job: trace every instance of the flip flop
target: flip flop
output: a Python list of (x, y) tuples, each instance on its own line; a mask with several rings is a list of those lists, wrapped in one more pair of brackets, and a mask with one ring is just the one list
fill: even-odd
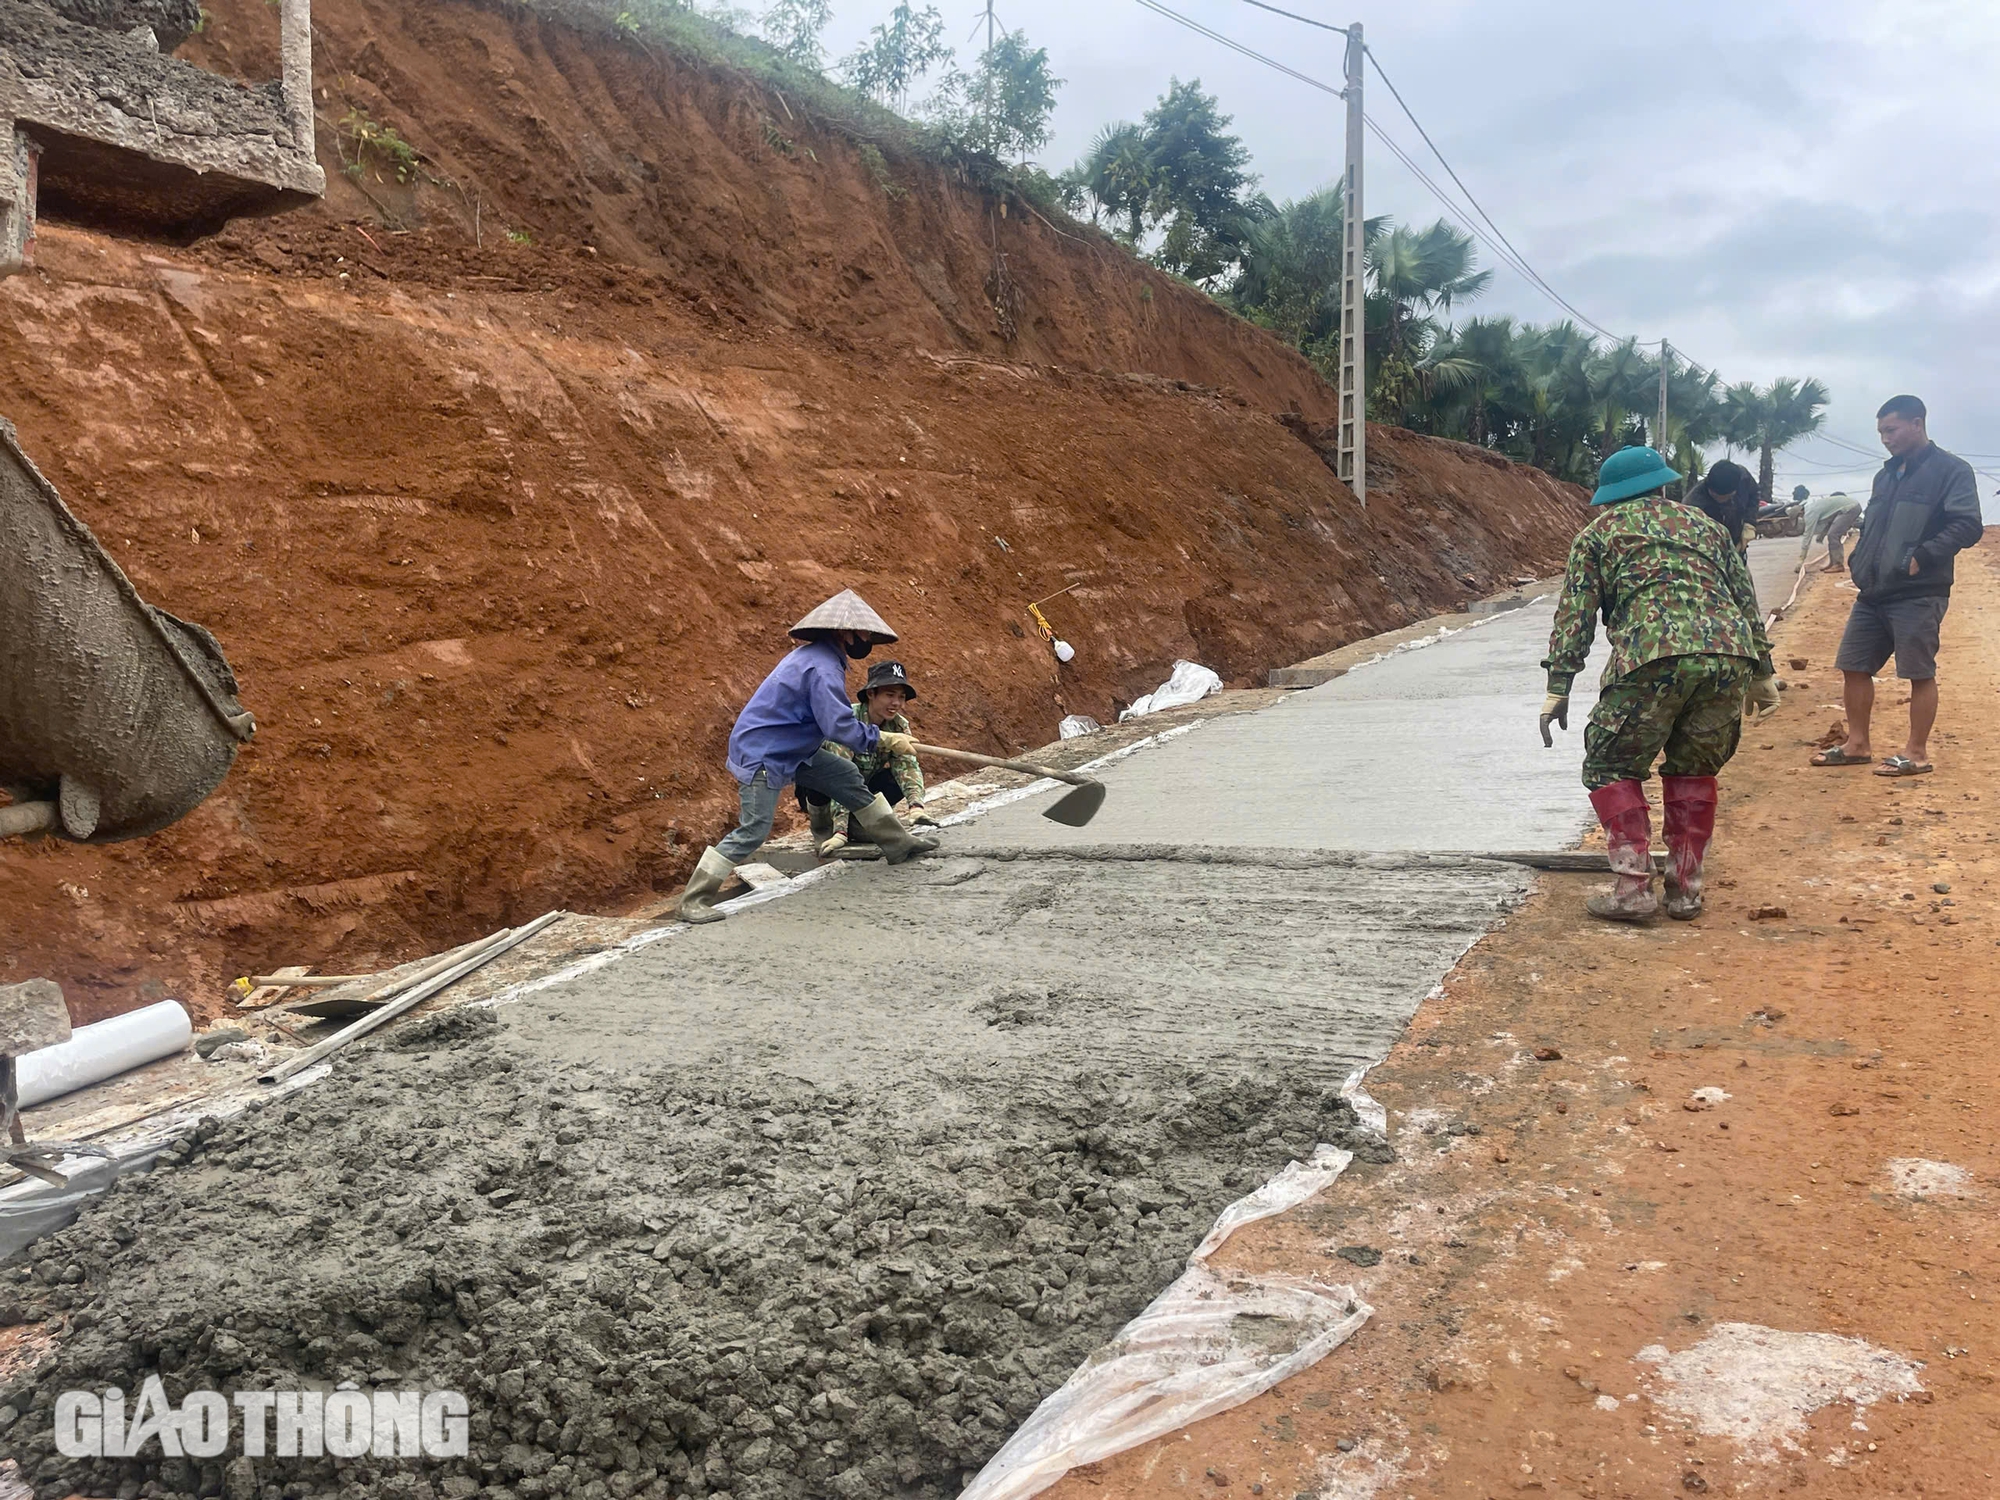
[(1869, 755), (1852, 755), (1837, 746), (1822, 751), (1812, 757), (1809, 764), (1815, 767), (1832, 767), (1870, 765), (1874, 763), (1874, 758)]
[(1875, 772), (1877, 776), (1892, 778), (1914, 776), (1931, 773), (1935, 768), (1929, 763), (1919, 764), (1902, 755), (1895, 755), (1887, 758)]

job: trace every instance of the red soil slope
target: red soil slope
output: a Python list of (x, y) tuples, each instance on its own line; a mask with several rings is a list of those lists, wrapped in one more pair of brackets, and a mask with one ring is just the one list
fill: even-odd
[[(1290, 351), (1109, 247), (1010, 216), (932, 167), (892, 160), (893, 194), (845, 139), (788, 121), (789, 155), (768, 141), (765, 95), (727, 80), (478, 4), (320, 0), (322, 119), (363, 93), (455, 186), (342, 179), (329, 205), (178, 251), (49, 227), (40, 272), (0, 284), (0, 411), (148, 598), (217, 632), (263, 727), (223, 789), (177, 829), (131, 846), (0, 848), (0, 981), (50, 974), (85, 1020), (166, 993), (213, 1007), (228, 976), (296, 961), (344, 969), (436, 948), (559, 904), (582, 910), (674, 885), (734, 806), (721, 755), (733, 713), (784, 647), (784, 626), (837, 587), (855, 586), (902, 631), (927, 737), (994, 752), (1048, 741), (1066, 711), (1108, 717), (1187, 654), (1240, 681), (1557, 563), (1584, 511), (1575, 492), (1471, 449), (1375, 430), (1367, 513), (1275, 411), (1327, 417), (1329, 394)], [(240, 0), (211, 9), (207, 61), (263, 74), (267, 7)], [(984, 290), (996, 224), (1021, 301), (1011, 344)], [(1023, 605), (1075, 583), (1050, 611), (1079, 656), (1059, 672)]]

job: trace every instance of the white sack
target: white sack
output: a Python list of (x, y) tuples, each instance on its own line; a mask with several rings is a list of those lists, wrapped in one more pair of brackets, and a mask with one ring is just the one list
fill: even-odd
[(1157, 689), (1137, 700), (1119, 716), (1121, 721), (1193, 703), (1223, 690), (1223, 683), (1218, 674), (1199, 664), (1181, 658), (1175, 662), (1169, 680)]

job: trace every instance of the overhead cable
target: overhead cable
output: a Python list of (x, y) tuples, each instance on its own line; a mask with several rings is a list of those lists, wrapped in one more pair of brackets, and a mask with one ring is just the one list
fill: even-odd
[[(1500, 262), (1542, 292), (1564, 310), (1599, 333), (1616, 341), (1620, 337), (1583, 315), (1552, 290), (1494, 226), (1491, 234), (1482, 229), (1400, 146), (1371, 116), (1366, 123), (1380, 141), (1418, 180), (1458, 222)], [(1346, 91), (1294, 69), (1154, 0), (1136, 0), (1139, 5), (1214, 42), (1328, 94), (1344, 98)], [(1268, 5), (1259, 7), (1313, 25), (1324, 25)], [(1466, 191), (1480, 219), (1491, 225), (1491, 220)], [(1412, 114), (1411, 119), (1429, 143), (1429, 138)], [(1389, 81), (1377, 62), (1377, 70), (1387, 85)], [(1409, 113), (1399, 94), (1396, 101)]]
[(1476, 213), (1508, 251), (1524, 276), (1557, 304), (1585, 325), (1616, 343), (1622, 338), (1584, 314), (1559, 294), (1512, 244), (1456, 172), (1402, 96), (1371, 49), (1364, 47), (1368, 60), (1405, 115)]
[(1228, 48), (1335, 97), (1344, 97), (1345, 90), (1323, 82), (1252, 49), (1154, 0), (1136, 0), (1141, 6)]
[[(1456, 172), (1382, 67), (1372, 48), (1363, 46), (1368, 61), (1471, 208), (1471, 215), (1435, 182), (1373, 117), (1363, 114), (1367, 127), (1439, 203), (1448, 215), (1499, 261), (1580, 323), (1616, 343), (1628, 340), (1580, 311), (1552, 287), (1508, 239)], [(1143, 7), (1229, 49), (1334, 97), (1345, 98), (1345, 90), (1294, 69), (1154, 0), (1136, 0)], [(1331, 32), (1345, 34), (1348, 29), (1291, 12), (1261, 0), (1243, 0), (1255, 8)], [(1875, 463), (1875, 451), (1823, 433), (1814, 433), (1834, 446)], [(1716, 372), (1688, 358), (1686, 350), (1675, 347), (1693, 373), (1704, 376)], [(1662, 344), (1662, 358), (1670, 341), (1634, 339), (1632, 343)], [(1977, 470), (1986, 477), (2000, 480), (2000, 476)]]
[(1245, 3), (1262, 10), (1320, 29), (1344, 35), (1348, 33), (1348, 28), (1325, 22), (1289, 11), (1267, 3), (1263, 0), (1244, 0)]

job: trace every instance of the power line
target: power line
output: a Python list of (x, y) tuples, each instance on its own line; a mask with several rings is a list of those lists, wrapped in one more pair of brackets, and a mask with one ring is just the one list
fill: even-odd
[[(1372, 48), (1363, 48), (1382, 81), (1471, 208), (1472, 216), (1437, 184), (1372, 116), (1363, 115), (1368, 128), (1462, 228), (1499, 261), (1580, 323), (1617, 344), (1627, 339), (1587, 316), (1554, 289), (1510, 241), (1453, 168), (1382, 67)], [(1237, 53), (1335, 97), (1345, 98), (1345, 90), (1294, 69), (1154, 0), (1136, 0), (1141, 6)], [(1247, 5), (1330, 32), (1345, 33), (1347, 29), (1298, 14), (1260, 0), (1243, 0)], [(1821, 432), (1811, 434), (1848, 453), (1867, 459), (1871, 468), (1880, 463), (1876, 451)], [(1717, 372), (1686, 357), (1686, 350), (1676, 348), (1693, 374), (1710, 375)], [(1663, 361), (1668, 340), (1633, 340), (1637, 343), (1661, 343)], [(2000, 476), (1974, 469), (1986, 477), (2000, 483)]]
[[(1456, 175), (1375, 59), (1376, 70), (1479, 217), (1492, 229), (1490, 234), (1428, 176), (1371, 115), (1365, 119), (1377, 138), (1445, 208), (1446, 212), (1503, 264), (1545, 295), (1560, 308), (1601, 335), (1618, 342), (1622, 337), (1587, 317), (1556, 292), (1513, 247)], [(1154, 0), (1136, 0), (1143, 7), (1229, 49), (1335, 97), (1344, 97), (1345, 91), (1292, 68)], [(1262, 4), (1260, 0), (1244, 0), (1253, 5), (1318, 27), (1325, 24)], [(1340, 32), (1345, 28), (1325, 27)]]
[(1316, 28), (1345, 35), (1349, 29), (1336, 25), (1294, 13), (1266, 3), (1262, 0), (1244, 0), (1244, 2), (1258, 9), (1273, 13)]
[(1401, 109), (1473, 209), (1511, 254), (1519, 269), (1530, 282), (1582, 323), (1615, 342), (1620, 341), (1620, 337), (1582, 313), (1554, 290), (1507, 238), (1456, 172), (1403, 98), (1371, 49), (1364, 49), (1379, 76)]
[(1335, 97), (1344, 97), (1345, 91), (1290, 67), (1248, 47), (1154, 0), (1136, 0), (1141, 6), (1230, 49)]

